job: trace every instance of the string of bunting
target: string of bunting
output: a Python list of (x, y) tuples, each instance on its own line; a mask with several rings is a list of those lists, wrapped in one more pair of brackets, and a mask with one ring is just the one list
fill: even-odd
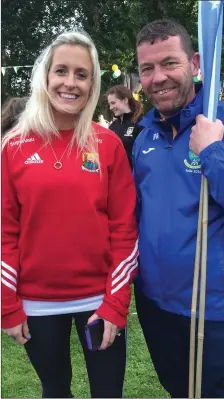
[[(17, 73), (19, 69), (24, 68), (33, 68), (33, 65), (26, 65), (20, 66), (22, 65), (17, 65), (15, 66), (2, 66), (1, 68), (1, 72), (4, 77), (5, 74), (7, 69), (14, 69), (15, 73)], [(117, 65), (115, 64), (113, 64), (112, 67), (113, 74), (111, 75), (115, 78), (118, 78), (121, 74), (121, 72)], [(108, 72), (108, 70), (102, 69), (101, 72), (101, 76), (106, 72)]]
[[(15, 73), (17, 73), (20, 68), (33, 68), (33, 65), (24, 65), (22, 66), (19, 65), (15, 66), (2, 66), (1, 68), (1, 72), (3, 76), (5, 75), (6, 71), (6, 69), (10, 69), (10, 68), (14, 69)], [(111, 69), (113, 73), (112, 74), (113, 78), (117, 79), (121, 74), (121, 70), (119, 68), (117, 64), (113, 64)], [(201, 71), (199, 70), (198, 76), (194, 77), (194, 81), (196, 82), (200, 82), (202, 79), (201, 75)], [(102, 69), (101, 72), (101, 76), (106, 72), (108, 72), (108, 70)]]
[(17, 66), (2, 66), (1, 68), (1, 72), (3, 75), (4, 76), (6, 72), (6, 69), (11, 69), (9, 68), (15, 69), (13, 70), (17, 73), (20, 68), (33, 68), (33, 65), (26, 65), (20, 66), (21, 65)]
[[(18, 70), (22, 68), (33, 68), (33, 65), (26, 65), (20, 66), (22, 65), (17, 65), (15, 66), (2, 66), (1, 68), (1, 72), (3, 76), (5, 76), (6, 70), (9, 69), (13, 69), (17, 75)], [(113, 64), (111, 68), (113, 73), (112, 74), (113, 78), (117, 79), (120, 75), (121, 77), (121, 71), (118, 66), (117, 64)], [(136, 101), (139, 101), (140, 97), (138, 93), (133, 93), (133, 97), (134, 97)], [(105, 69), (101, 69), (101, 77), (105, 72), (109, 72), (109, 71)]]

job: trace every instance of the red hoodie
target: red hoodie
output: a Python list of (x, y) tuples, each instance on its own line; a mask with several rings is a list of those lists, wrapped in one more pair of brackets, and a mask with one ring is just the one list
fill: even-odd
[[(57, 171), (54, 167), (55, 158), (50, 146), (43, 143), (40, 138), (31, 133), (21, 146), (18, 138), (11, 140), (2, 152), (2, 327), (7, 328), (15, 326), (23, 322), (27, 317), (22, 307), (22, 299), (37, 301), (67, 301), (87, 298), (104, 294), (103, 302), (97, 311), (98, 315), (121, 327), (125, 327), (130, 299), (130, 285), (137, 272), (137, 231), (134, 213), (136, 196), (130, 167), (121, 140), (112, 132), (94, 123), (98, 145), (101, 173), (92, 153), (84, 152), (79, 154), (75, 146), (69, 157), (65, 154), (62, 160), (63, 167)], [(59, 160), (72, 136), (72, 130), (60, 132), (63, 139), (53, 138), (52, 146)]]

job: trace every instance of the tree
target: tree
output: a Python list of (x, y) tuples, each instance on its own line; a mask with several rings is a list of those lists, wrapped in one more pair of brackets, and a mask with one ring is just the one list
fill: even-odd
[[(185, 26), (191, 35), (196, 49), (197, 47), (197, 0), (170, 0), (166, 2), (162, 0), (94, 0), (90, 2), (86, 0), (44, 0), (40, 1), (30, 0), (3, 0), (2, 5), (2, 66), (27, 65), (33, 65), (35, 59), (41, 50), (59, 33), (65, 30), (71, 30), (77, 26), (83, 27), (93, 39), (98, 50), (101, 68), (108, 71), (102, 76), (102, 94), (111, 85), (122, 81), (122, 77), (115, 81), (112, 77), (111, 64), (116, 63), (123, 72), (137, 72), (136, 49), (136, 37), (143, 25), (155, 19), (167, 17), (175, 19)], [(11, 96), (22, 96), (28, 94), (31, 68), (20, 68), (17, 73), (12, 69), (7, 70), (2, 80), (2, 101)]]

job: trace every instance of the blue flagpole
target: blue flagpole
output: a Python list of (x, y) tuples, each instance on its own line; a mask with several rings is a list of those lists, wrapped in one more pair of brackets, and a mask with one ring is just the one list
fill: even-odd
[[(223, 0), (219, 0), (213, 1), (206, 0), (198, 2), (198, 33), (199, 51), (201, 59), (200, 65), (202, 74), (203, 88), (203, 113), (209, 120), (214, 121), (216, 120), (219, 93), (221, 70), (222, 25), (223, 21)], [(208, 183), (206, 178), (202, 174), (201, 193), (199, 215), (197, 242), (201, 243), (201, 248), (196, 248), (196, 258), (201, 259), (200, 293), (199, 310), (198, 335), (197, 365), (196, 368), (196, 381), (195, 398), (201, 398), (202, 372), (203, 347), (204, 339), (204, 320), (205, 310), (206, 288), (207, 251), (207, 238), (208, 216)], [(191, 356), (196, 357), (191, 348), (190, 354), (189, 379), (189, 397), (194, 397), (194, 358), (191, 365)], [(195, 331), (193, 338), (191, 335), (191, 340), (194, 344), (193, 350), (195, 346)]]
[(204, 102), (203, 103), (203, 114), (209, 119), (215, 121), (217, 109), (220, 85), (221, 67), (222, 34), (223, 14), (223, 8), (224, 0), (213, 1), (205, 0), (202, 1), (198, 0), (198, 38), (200, 58), (200, 66), (202, 74)]

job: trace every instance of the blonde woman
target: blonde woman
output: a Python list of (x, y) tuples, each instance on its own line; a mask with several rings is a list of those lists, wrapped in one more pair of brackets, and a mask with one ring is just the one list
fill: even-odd
[[(24, 345), (28, 355), (42, 383), (43, 398), (73, 397), (70, 389), (72, 374), (70, 356), (70, 335), (73, 318), (83, 348), (92, 397), (121, 397), (124, 377), (126, 352), (125, 329), (130, 299), (130, 285), (137, 271), (137, 233), (134, 215), (135, 193), (133, 181), (125, 151), (118, 137), (112, 132), (91, 121), (100, 93), (100, 68), (96, 49), (90, 37), (82, 30), (62, 34), (40, 55), (34, 66), (31, 83), (31, 94), (25, 109), (13, 131), (7, 133), (3, 141), (2, 168), (3, 195), (2, 200), (2, 293), (3, 297), (2, 312), (2, 325), (4, 332), (19, 344)], [(100, 319), (103, 323), (102, 336), (98, 350), (89, 350), (85, 334), (85, 325), (98, 326)]]

